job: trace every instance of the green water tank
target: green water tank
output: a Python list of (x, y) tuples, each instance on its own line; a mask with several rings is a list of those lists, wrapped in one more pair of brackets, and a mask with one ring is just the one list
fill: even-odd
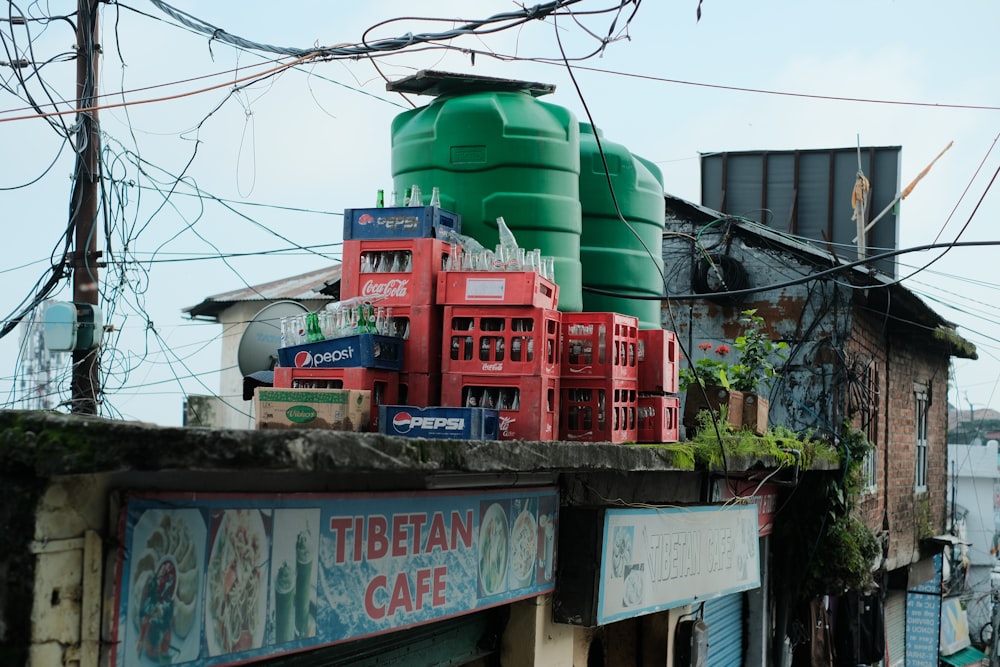
[(391, 148), (393, 184), (398, 193), (418, 184), (426, 205), (433, 187), (439, 187), (442, 207), (462, 215), (462, 232), (492, 250), (498, 243), (496, 217), (503, 217), (521, 247), (541, 249), (541, 254), (555, 257), (555, 280), (560, 287), (559, 310), (576, 313), (582, 309), (580, 249), (581, 213), (579, 194), (579, 124), (570, 110), (537, 100), (539, 90), (530, 83), (488, 79), (484, 77), (465, 77), (456, 85), (436, 80), (432, 93), (425, 89), (416, 92), (438, 95), (429, 105), (396, 115), (392, 124)]
[[(615, 292), (623, 296), (612, 296), (583, 291), (583, 310), (593, 312), (616, 312), (636, 316), (641, 329), (661, 329), (661, 301), (628, 299), (626, 295), (658, 297), (663, 294), (662, 234), (664, 229), (665, 209), (662, 172), (656, 165), (631, 153), (625, 146), (607, 140), (601, 131), (586, 123), (580, 123), (581, 170), (579, 186), (583, 225), (581, 237), (580, 259), (583, 271), (582, 286)], [(620, 219), (615, 207), (615, 201), (627, 224)], [(604, 161), (598, 146), (598, 137), (604, 154)], [(611, 197), (608, 174), (614, 193)]]

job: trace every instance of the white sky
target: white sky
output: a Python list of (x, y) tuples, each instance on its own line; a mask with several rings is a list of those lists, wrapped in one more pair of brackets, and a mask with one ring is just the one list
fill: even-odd
[[(704, 0), (702, 20), (695, 22), (696, 0), (648, 1), (641, 3), (624, 39), (608, 44), (603, 56), (579, 64), (620, 74), (575, 70), (583, 102), (563, 66), (517, 59), (560, 56), (550, 21), (482, 38), (456, 39), (453, 46), (503, 54), (503, 60), (448, 51), (404, 52), (378, 60), (381, 72), (393, 79), (427, 68), (549, 82), (558, 87), (545, 101), (564, 106), (586, 121), (585, 105), (607, 138), (660, 165), (668, 193), (700, 202), (698, 154), (703, 152), (854, 147), (902, 145), (902, 183), (908, 183), (950, 140), (956, 143), (902, 205), (900, 246), (930, 244), (945, 225), (940, 241), (952, 241), (968, 221), (960, 240), (996, 240), (1000, 195), (988, 185), (1000, 165), (1000, 149), (989, 152), (1000, 130), (1000, 49), (995, 38), (1000, 3), (983, 0), (952, 6), (938, 2), (851, 1), (823, 3)], [(103, 110), (100, 117), (113, 178), (125, 182), (125, 209), (110, 212), (117, 254), (126, 235), (136, 259), (178, 260), (132, 266), (109, 322), (115, 327), (114, 346), (102, 358), (107, 396), (104, 414), (165, 424), (181, 424), (183, 395), (217, 392), (221, 326), (185, 320), (180, 311), (210, 295), (322, 267), (339, 259), (343, 208), (371, 205), (377, 188), (391, 189), (390, 121), (410, 104), (384, 90), (384, 81), (369, 60), (307, 64), (229, 97), (227, 88), (149, 104)], [(42, 119), (3, 121), (30, 113), (22, 100), (0, 89), (0, 214), (10, 250), (1, 261), (0, 318), (14, 312), (42, 275), (67, 219), (73, 154), (66, 148), (48, 173), (31, 186), (8, 190), (42, 175), (62, 142)], [(146, 0), (128, 0), (125, 6), (102, 5), (100, 89), (107, 94), (220, 73), (225, 75), (125, 94), (131, 102), (187, 93), (241, 76), (261, 71), (262, 57), (183, 30)], [(994, 247), (956, 249), (906, 283), (980, 348), (980, 361), (955, 360), (957, 379), (949, 398), (954, 404), (1000, 407), (1000, 314)], [(360, 42), (366, 27), (400, 15), (455, 17), (455, 2), (200, 2), (176, 0), (173, 5), (246, 40), (296, 48)], [(71, 49), (76, 39), (67, 23), (52, 23), (46, 31), (32, 24), (33, 60), (41, 61)], [(0, 340), (0, 402), (17, 408), (18, 332)], [(152, 179), (166, 189), (184, 169), (202, 190), (225, 199), (259, 226), (181, 185), (165, 207)], [(73, 96), (75, 63), (48, 64), (40, 73), (54, 95)], [(374, 30), (369, 39), (447, 30), (451, 24), (405, 19)], [(569, 56), (589, 54), (598, 43), (565, 17), (558, 23)], [(911, 103), (881, 104), (734, 91), (714, 86)], [(480, 18), (517, 8), (503, 0), (480, 0), (462, 18)], [(73, 11), (77, 3), (64, 0), (19, 6), (32, 16)], [(26, 28), (0, 22), (7, 49), (27, 47)], [(930, 251), (900, 257), (903, 275), (938, 256)], [(580, 18), (597, 35), (607, 35), (610, 15)], [(127, 150), (147, 162), (145, 176), (120, 155)], [(612, 0), (584, 0), (574, 11), (604, 9)], [(200, 259), (208, 254), (271, 253), (220, 260)], [(319, 246), (314, 253), (275, 253), (290, 246)], [(326, 213), (302, 213), (239, 202), (302, 208)], [(27, 87), (38, 99), (46, 99), (36, 79)], [(13, 87), (10, 68), (0, 67), (0, 78)], [(994, 106), (987, 110), (922, 105)], [(71, 299), (68, 285), (56, 298)], [(616, 23), (620, 31), (633, 6)]]

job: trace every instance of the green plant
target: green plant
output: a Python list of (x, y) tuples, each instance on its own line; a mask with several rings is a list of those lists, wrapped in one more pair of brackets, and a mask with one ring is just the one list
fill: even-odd
[(704, 386), (719, 385), (725, 388), (756, 394), (763, 383), (769, 388), (780, 375), (775, 365), (775, 360), (783, 362), (787, 358), (781, 351), (787, 348), (785, 341), (772, 341), (763, 331), (765, 320), (756, 314), (755, 308), (742, 311), (739, 322), (743, 328), (743, 334), (735, 338), (733, 345), (736, 351), (734, 362), (725, 359), (734, 350), (725, 344), (714, 346), (706, 342), (699, 344), (698, 349), (705, 355), (679, 371), (679, 382), (682, 392), (695, 383)]

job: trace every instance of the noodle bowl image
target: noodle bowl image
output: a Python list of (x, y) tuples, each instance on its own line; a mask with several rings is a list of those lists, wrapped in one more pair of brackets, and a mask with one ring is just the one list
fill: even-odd
[(263, 643), (266, 597), (264, 586), (267, 562), (267, 539), (259, 510), (225, 510), (216, 535), (208, 567), (206, 609), (206, 633), (210, 655), (216, 655), (241, 651), (259, 647)]
[(494, 503), (489, 506), (482, 519), (479, 536), (479, 569), (481, 588), (487, 596), (502, 592), (505, 588), (505, 584), (508, 562), (508, 525), (506, 513), (499, 504)]
[(516, 518), (511, 536), (511, 564), (512, 586), (524, 587), (531, 584), (537, 552), (537, 523), (532, 513), (525, 509)]

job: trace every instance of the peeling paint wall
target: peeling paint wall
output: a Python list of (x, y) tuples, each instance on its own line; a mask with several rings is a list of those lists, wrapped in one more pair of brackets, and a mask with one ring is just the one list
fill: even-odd
[[(686, 219), (668, 219), (663, 248), (668, 295), (705, 294), (699, 298), (668, 302), (663, 311), (663, 327), (676, 331), (685, 356), (700, 359), (699, 343), (730, 344), (741, 331), (737, 321), (742, 310), (753, 309), (765, 319), (771, 340), (784, 340), (789, 346), (780, 379), (765, 394), (770, 400), (769, 423), (819, 434), (834, 434), (847, 415), (877, 446), (876, 486), (864, 494), (859, 505), (866, 523), (877, 531), (888, 526), (887, 568), (894, 569), (919, 560), (919, 540), (943, 532), (946, 501), (946, 450), (948, 353), (913, 334), (914, 327), (867, 306), (866, 292), (834, 277), (808, 281), (729, 300), (706, 292), (787, 283), (816, 271), (817, 267), (763, 236), (747, 242), (722, 219), (696, 224)], [(927, 491), (915, 491), (916, 424), (914, 386), (926, 386), (930, 398), (929, 413)], [(722, 273), (722, 282), (713, 268), (705, 271), (707, 253)]]

